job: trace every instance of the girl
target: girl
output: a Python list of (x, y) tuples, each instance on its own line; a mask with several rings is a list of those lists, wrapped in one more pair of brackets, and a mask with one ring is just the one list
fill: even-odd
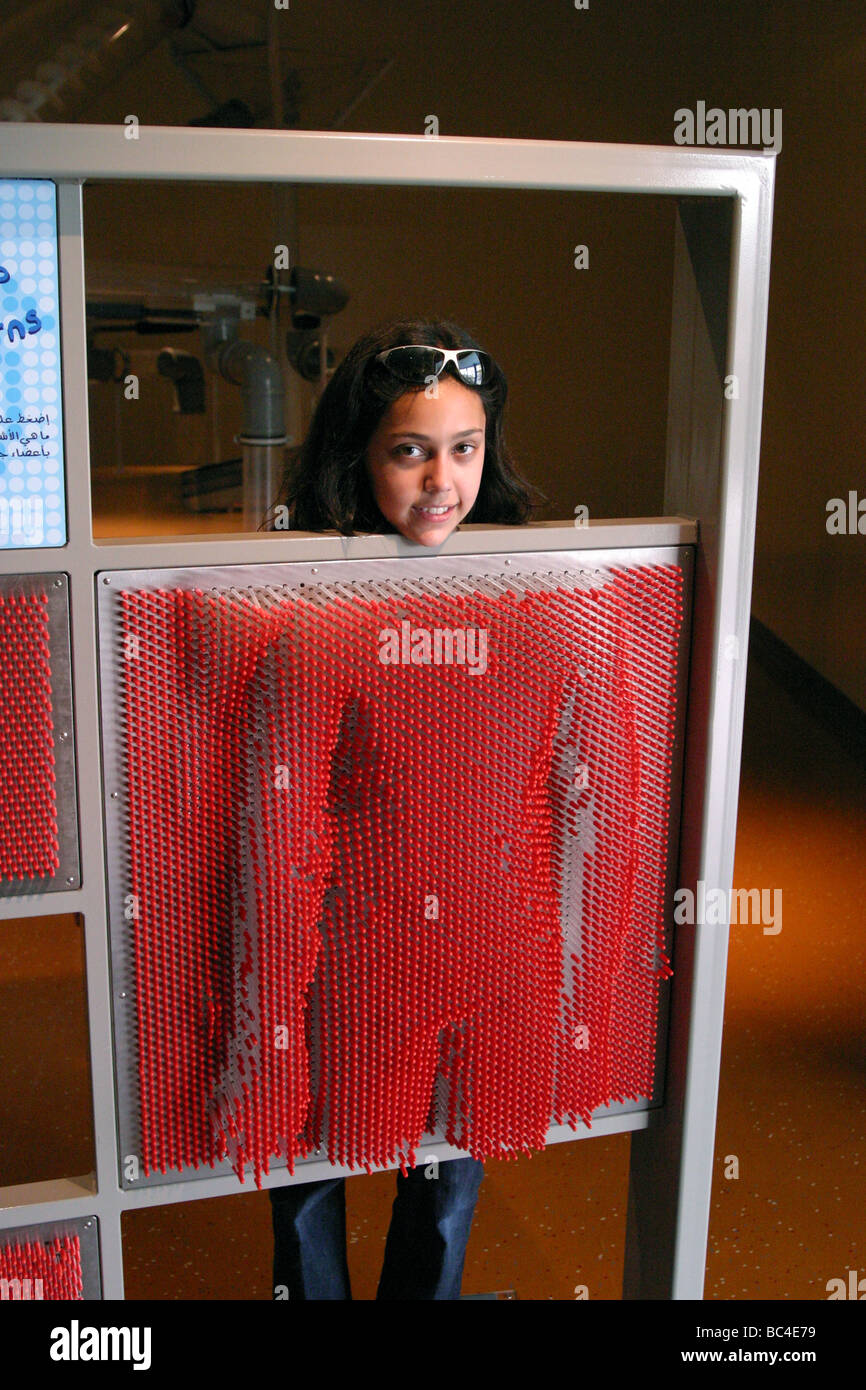
[[(502, 420), (508, 385), (500, 367), (459, 325), (449, 321), (402, 320), (384, 324), (359, 339), (341, 362), (320, 398), (306, 439), (286, 476), (275, 508), (287, 509), (293, 530), (398, 533), (422, 546), (439, 547), (461, 522), (522, 524), (533, 511), (530, 486), (519, 476), (504, 440)], [(440, 1163), (437, 1176), (428, 1178), (422, 1163), (398, 1179), (377, 1299), (458, 1299), (466, 1247), (484, 1164), (469, 1157)], [(275, 1244), (273, 1296), (301, 1299), (351, 1299), (346, 1252), (345, 1184), (343, 1177), (270, 1189)]]

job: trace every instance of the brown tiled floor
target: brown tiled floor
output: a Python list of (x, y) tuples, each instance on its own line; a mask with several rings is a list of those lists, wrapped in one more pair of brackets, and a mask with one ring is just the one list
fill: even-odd
[[(753, 662), (749, 672), (735, 885), (783, 890), (782, 931), (772, 936), (756, 924), (732, 927), (706, 1290), (707, 1299), (826, 1299), (826, 1282), (854, 1268), (866, 1275), (866, 1227), (861, 1170), (866, 1169), (866, 928), (859, 911), (866, 894), (866, 805), (863, 770), (838, 741), (810, 719)], [(531, 1158), (488, 1164), (466, 1262), (464, 1293), (513, 1288), (519, 1299), (572, 1299), (576, 1284), (586, 1284), (592, 1299), (617, 1299), (621, 1285), (629, 1138), (621, 1135), (561, 1144)], [(85, 1170), (90, 1146), (80, 1117), (88, 1110), (82, 1059), (83, 997), (77, 966), (77, 928), (28, 923), (26, 932), (0, 923), (0, 976), (6, 1040), (18, 1038), (17, 1053), (0, 1070), (0, 1184)], [(124, 1218), (127, 1296), (134, 1299), (267, 1299), (270, 1295), (270, 1206), (267, 1194), (254, 1192), (130, 1212)], [(394, 1186), (392, 1173), (348, 1179), (349, 1260), (355, 1298), (372, 1299), (375, 1290)], [(724, 1176), (733, 1167), (727, 1156), (737, 1157), (739, 1177)]]

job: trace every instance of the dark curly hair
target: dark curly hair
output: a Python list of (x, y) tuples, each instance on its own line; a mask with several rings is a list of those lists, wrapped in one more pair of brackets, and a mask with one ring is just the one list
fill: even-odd
[[(401, 319), (384, 322), (358, 339), (335, 370), (319, 400), (305, 441), (290, 455), (279, 495), (259, 529), (274, 530), (274, 508), (287, 507), (291, 529), (306, 531), (335, 530), (345, 535), (396, 530), (376, 506), (364, 457), (370, 440), (389, 405), (406, 393), (425, 389), (399, 380), (374, 358), (388, 348), (408, 344), (484, 350), (460, 325), (448, 320)], [(495, 361), (490, 377), (482, 386), (469, 386), (481, 396), (486, 417), (485, 452), (479, 491), (466, 522), (521, 525), (542, 502), (532, 502), (531, 493), (542, 495), (520, 476), (503, 438), (503, 412), (507, 396), (507, 381)]]

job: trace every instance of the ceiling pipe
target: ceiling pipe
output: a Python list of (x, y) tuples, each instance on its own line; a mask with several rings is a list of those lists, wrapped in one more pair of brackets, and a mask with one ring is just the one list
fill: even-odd
[[(108, 86), (160, 44), (166, 36), (189, 23), (195, 11), (195, 0), (122, 0), (119, 5), (97, 7), (83, 24), (65, 0), (42, 0), (38, 5), (29, 5), (0, 29), (0, 43), (5, 53), (31, 54), (22, 66), (5, 65), (4, 81), (17, 80), (15, 88), (0, 98), (0, 121), (70, 121)], [(45, 36), (41, 56), (32, 39), (39, 10), (39, 33)]]

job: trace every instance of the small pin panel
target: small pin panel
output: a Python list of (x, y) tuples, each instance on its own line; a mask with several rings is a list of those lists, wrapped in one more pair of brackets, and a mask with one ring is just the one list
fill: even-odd
[(60, 868), (52, 700), (48, 594), (44, 591), (18, 593), (0, 585), (0, 879), (8, 883), (34, 879), (52, 880)]
[(83, 1298), (83, 1282), (80, 1243), (78, 1234), (70, 1233), (43, 1240), (37, 1237), (6, 1239), (0, 1234), (0, 1300), (27, 1301), (79, 1300)]

